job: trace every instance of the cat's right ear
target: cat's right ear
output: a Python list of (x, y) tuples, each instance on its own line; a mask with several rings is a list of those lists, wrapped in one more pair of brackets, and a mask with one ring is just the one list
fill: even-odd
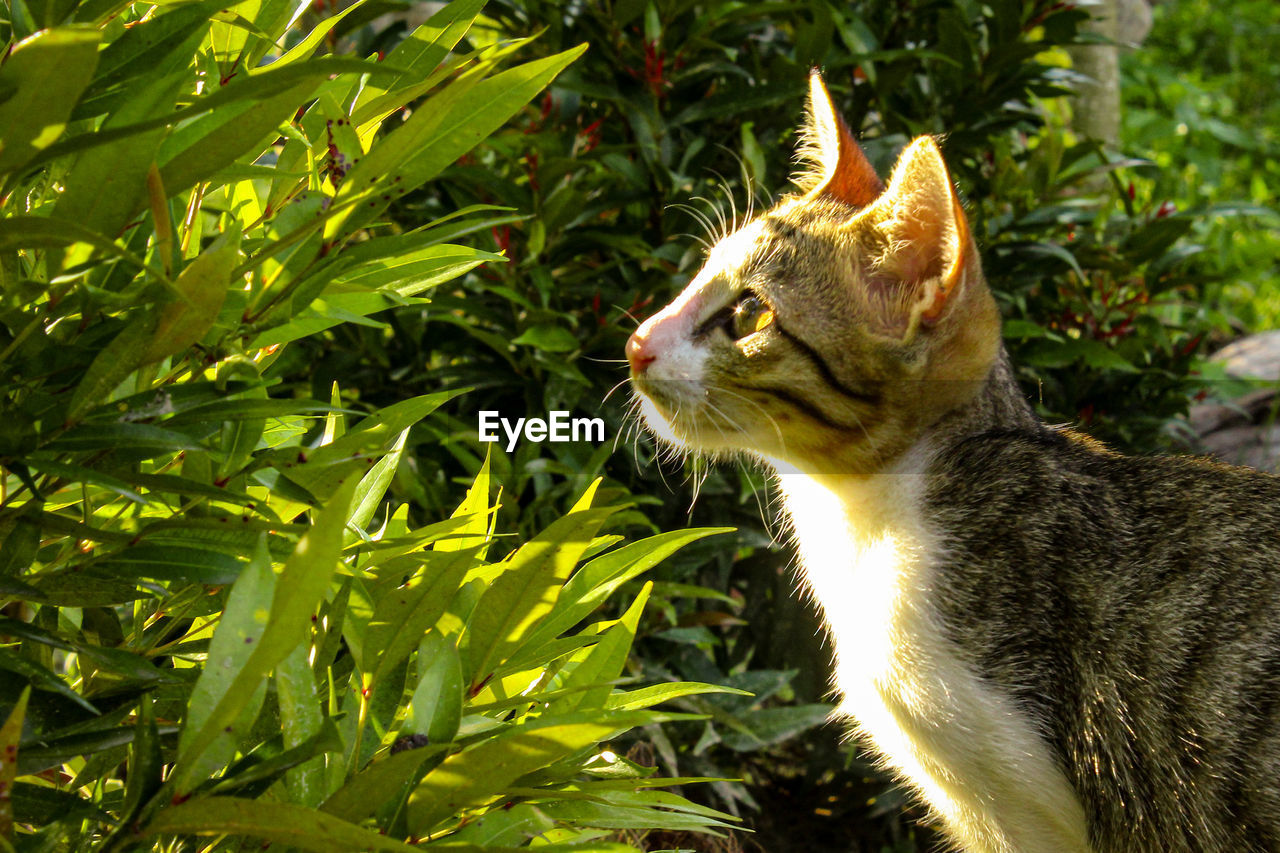
[(836, 108), (819, 71), (815, 68), (810, 74), (806, 123), (801, 133), (800, 159), (807, 162), (809, 169), (796, 180), (805, 190), (805, 199), (829, 198), (859, 208), (867, 207), (883, 193), (884, 185), (863, 153)]

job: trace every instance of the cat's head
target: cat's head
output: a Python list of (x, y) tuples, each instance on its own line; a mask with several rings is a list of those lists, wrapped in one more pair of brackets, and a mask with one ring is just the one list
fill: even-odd
[(870, 474), (890, 462), (942, 416), (972, 401), (997, 358), (1000, 344), (999, 314), (984, 281), (964, 214), (934, 139), (916, 138), (902, 154), (885, 188), (837, 113), (820, 75), (810, 77), (810, 95), (800, 154), (810, 165), (799, 183), (802, 189), (714, 245), (701, 271), (676, 299), (640, 326), (625, 348), (647, 423), (661, 438), (705, 454), (744, 451), (806, 469)]

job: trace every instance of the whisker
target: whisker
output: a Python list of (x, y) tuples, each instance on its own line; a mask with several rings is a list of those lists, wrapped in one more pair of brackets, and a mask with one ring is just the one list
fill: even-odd
[[(703, 227), (704, 231), (709, 238), (714, 238), (715, 234), (714, 226), (709, 217), (691, 205), (680, 203), (668, 204), (668, 207), (680, 210), (685, 212)], [(695, 236), (694, 239), (699, 239), (705, 245), (707, 245), (707, 241)]]
[(770, 544), (778, 544), (779, 540), (778, 535), (774, 528), (775, 522), (770, 519), (773, 499), (767, 488), (765, 489), (766, 497), (762, 500), (755, 478), (742, 458), (738, 458), (736, 462), (738, 467), (749, 484), (760, 515), (761, 523), (770, 539)]
[(709, 242), (705, 239), (689, 232), (683, 232), (677, 236), (687, 237), (701, 244), (705, 250), (709, 252), (713, 248), (713, 244)]
[(630, 376), (624, 378), (611, 387), (601, 401), (602, 406), (606, 402), (607, 402), (609, 398), (617, 389), (630, 381)]
[(611, 307), (616, 309), (629, 319), (636, 324), (637, 327), (644, 322), (636, 318), (628, 309), (616, 304), (611, 304)]
[(730, 233), (731, 233), (729, 224), (726, 219), (723, 210), (711, 200), (703, 196), (694, 196), (692, 200), (701, 201), (707, 205), (716, 216), (719, 226), (719, 230), (713, 235), (717, 243)]

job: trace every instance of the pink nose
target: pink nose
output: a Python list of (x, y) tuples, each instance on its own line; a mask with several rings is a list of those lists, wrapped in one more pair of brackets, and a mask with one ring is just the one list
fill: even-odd
[(639, 374), (644, 372), (650, 364), (656, 360), (656, 356), (650, 351), (650, 337), (644, 332), (651, 327), (646, 323), (630, 337), (626, 345), (625, 350), (632, 372)]

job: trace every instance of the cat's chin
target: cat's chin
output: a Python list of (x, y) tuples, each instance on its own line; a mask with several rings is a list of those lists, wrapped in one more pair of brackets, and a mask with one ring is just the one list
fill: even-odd
[(701, 428), (696, 424), (686, 424), (687, 415), (669, 414), (650, 398), (644, 395), (638, 395), (641, 402), (640, 409), (647, 429), (660, 441), (684, 451), (710, 457), (728, 456), (743, 451), (741, 447), (723, 441), (723, 434), (718, 435), (711, 425)]

